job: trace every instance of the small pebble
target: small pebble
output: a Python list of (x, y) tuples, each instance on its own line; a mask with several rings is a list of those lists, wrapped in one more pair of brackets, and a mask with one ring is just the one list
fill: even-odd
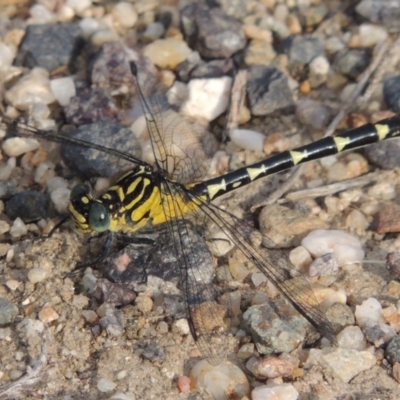
[(177, 384), (178, 390), (182, 393), (189, 393), (191, 388), (191, 381), (189, 377), (185, 376), (179, 376), (177, 380)]
[(188, 85), (188, 98), (182, 106), (180, 111), (184, 114), (196, 118), (204, 119), (209, 122), (213, 120), (226, 111), (229, 101), (232, 82), (232, 78), (225, 76), (218, 78), (192, 79)]
[(275, 356), (268, 356), (257, 360), (251, 367), (251, 371), (257, 379), (263, 380), (267, 379), (271, 379), (281, 377), (288, 377), (293, 374), (294, 368), (292, 364), (288, 361)]
[(39, 311), (38, 316), (39, 320), (44, 323), (49, 323), (53, 321), (58, 319), (60, 317), (58, 313), (50, 306), (45, 306)]
[(125, 370), (120, 370), (122, 371), (119, 371), (116, 375), (117, 380), (121, 380), (125, 378), (128, 374), (129, 373)]
[(112, 15), (114, 19), (115, 23), (125, 28), (132, 28), (136, 23), (138, 19), (138, 15), (135, 9), (134, 5), (128, 2), (118, 2), (112, 10)]
[(34, 284), (42, 281), (46, 278), (47, 274), (47, 273), (44, 269), (40, 268), (33, 268), (29, 270), (28, 275), (28, 280), (32, 283)]
[(116, 385), (112, 380), (105, 378), (100, 378), (97, 384), (97, 389), (101, 392), (105, 393), (109, 393), (113, 391), (115, 389)]
[(10, 226), (6, 221), (0, 220), (0, 235), (1, 235), (10, 231)]
[(93, 5), (91, 0), (66, 0), (66, 4), (71, 8), (79, 15), (80, 15), (86, 10)]
[(308, 271), (308, 268), (312, 262), (312, 259), (310, 254), (305, 247), (301, 246), (299, 246), (290, 251), (289, 256), (290, 261), (296, 269), (302, 272), (304, 272)]
[(136, 298), (135, 303), (135, 304), (139, 311), (140, 311), (144, 314), (145, 314), (149, 313), (152, 309), (153, 307), (153, 303), (152, 299), (148, 296), (144, 295), (140, 295)]
[(98, 322), (99, 318), (99, 317), (96, 312), (95, 312), (92, 310), (82, 310), (82, 315), (85, 319), (85, 320), (91, 324), (94, 324)]
[(278, 384), (270, 383), (266, 385), (259, 386), (252, 390), (251, 395), (251, 400), (297, 400), (299, 395), (298, 391), (295, 388), (292, 384), (286, 383)]
[(76, 95), (75, 85), (73, 78), (69, 76), (67, 77), (58, 78), (50, 80), (50, 87), (53, 94), (56, 99), (61, 106), (65, 106), (69, 104), (70, 99)]
[(337, 339), (339, 347), (357, 350), (364, 350), (367, 346), (364, 334), (358, 326), (348, 326), (341, 331), (337, 336)]
[(53, 103), (56, 99), (50, 89), (49, 73), (41, 68), (37, 67), (33, 69), (6, 92), (5, 97), (7, 101), (17, 109), (26, 110), (38, 103), (42, 103), (46, 105)]
[(355, 316), (357, 323), (361, 328), (366, 327), (370, 327), (375, 325), (379, 323), (385, 323), (382, 313), (382, 307), (378, 300), (374, 298), (368, 298), (367, 300), (363, 301), (361, 305), (357, 305), (355, 311)]
[(229, 136), (233, 143), (244, 149), (261, 152), (263, 151), (264, 142), (266, 138), (262, 133), (251, 130), (245, 129), (233, 129), (229, 131)]
[(215, 399), (220, 400), (228, 400), (232, 399), (239, 400), (246, 396), (250, 396), (250, 386), (247, 378), (240, 368), (230, 362), (226, 361), (216, 366), (212, 366), (205, 360), (201, 360), (193, 366), (189, 375), (193, 387), (205, 390)]
[(4, 298), (0, 298), (0, 326), (6, 325), (12, 323), (17, 315), (18, 315), (18, 307), (10, 301)]
[(6, 139), (3, 143), (2, 147), (5, 153), (10, 157), (17, 157), (28, 152), (33, 151), (39, 148), (39, 143), (36, 139), (30, 138), (26, 138), (15, 137)]
[(365, 256), (360, 241), (354, 236), (344, 231), (336, 230), (316, 230), (307, 235), (302, 241), (301, 243), (315, 258), (320, 257), (328, 253), (333, 253), (337, 260), (340, 266), (346, 265), (348, 263), (361, 262)]
[(14, 238), (19, 238), (26, 235), (28, 232), (27, 226), (25, 224), (22, 220), (20, 217), (16, 218), (10, 230), (10, 236)]
[(6, 281), (6, 285), (9, 289), (13, 291), (17, 290), (18, 286), (22, 283), (21, 282), (11, 279), (13, 280), (10, 280)]
[(182, 335), (188, 335), (190, 332), (190, 330), (188, 322), (186, 318), (181, 318), (173, 322), (173, 328), (174, 328)]
[(173, 38), (168, 38), (166, 39), (160, 39), (153, 42), (146, 46), (143, 51), (144, 55), (150, 59), (154, 64), (161, 68), (174, 69), (181, 63), (186, 60), (189, 56), (192, 50), (187, 46), (186, 42)]

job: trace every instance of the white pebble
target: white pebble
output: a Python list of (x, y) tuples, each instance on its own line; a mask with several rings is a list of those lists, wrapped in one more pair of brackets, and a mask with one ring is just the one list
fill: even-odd
[(29, 270), (28, 275), (28, 280), (32, 283), (34, 284), (42, 281), (46, 278), (47, 274), (48, 273), (44, 270), (40, 268), (33, 268)]
[(115, 389), (116, 385), (114, 382), (109, 379), (105, 378), (100, 378), (97, 384), (97, 389), (101, 392), (111, 392)]
[(176, 320), (173, 325), (174, 328), (182, 335), (187, 335), (191, 332), (190, 331), (189, 325), (187, 319), (183, 318)]
[(315, 57), (310, 63), (309, 66), (311, 75), (327, 75), (329, 71), (330, 67), (329, 61), (328, 61), (326, 57), (322, 56), (317, 56), (319, 57)]
[(120, 2), (115, 5), (112, 11), (112, 15), (116, 23), (121, 26), (125, 28), (131, 28), (137, 23), (138, 15), (134, 7), (131, 3), (125, 2)]
[(44, 68), (36, 67), (23, 77), (5, 93), (6, 100), (14, 107), (20, 110), (30, 110), (34, 104), (39, 103), (50, 104), (54, 102), (55, 98), (50, 89), (49, 73)]
[(364, 254), (360, 241), (352, 235), (344, 231), (336, 230), (316, 230), (307, 235), (302, 241), (301, 244), (312, 254), (314, 258), (320, 257), (329, 253), (332, 253), (341, 266), (363, 260)]
[(241, 148), (253, 151), (257, 151), (261, 152), (263, 151), (264, 143), (266, 137), (262, 133), (251, 130), (245, 129), (232, 129), (229, 133), (231, 141)]
[(342, 330), (337, 336), (337, 340), (339, 347), (352, 349), (359, 350), (364, 350), (367, 346), (365, 338), (363, 333), (358, 326), (348, 326)]
[(81, 14), (92, 5), (91, 0), (68, 0), (66, 1), (66, 5), (67, 5), (73, 9), (77, 14)]
[(181, 109), (182, 113), (191, 117), (203, 119), (207, 121), (212, 121), (224, 112), (225, 112), (228, 106), (230, 95), (232, 82), (232, 78), (225, 76), (219, 78), (197, 79), (191, 80), (188, 85), (189, 95), (188, 99), (183, 105)]
[(40, 164), (35, 171), (34, 176), (34, 181), (39, 184), (43, 186), (44, 186), (47, 180), (53, 177), (54, 177), (55, 173), (54, 167), (55, 166), (50, 163), (45, 162), (41, 164)]
[(68, 188), (68, 181), (65, 179), (61, 177), (56, 176), (54, 177), (49, 179), (46, 183), (47, 189), (49, 193), (51, 193), (57, 189), (64, 188)]
[(226, 400), (233, 397), (240, 399), (250, 394), (250, 388), (248, 380), (246, 376), (239, 367), (227, 361), (215, 366), (210, 365), (206, 360), (201, 360), (193, 366), (189, 375), (193, 387), (205, 390), (216, 400)]
[(7, 161), (6, 165), (4, 165), (1, 167), (0, 168), (0, 179), (5, 180), (9, 179), (11, 175), (11, 174), (16, 166), (16, 158), (14, 157), (10, 157)]
[(30, 151), (33, 151), (39, 148), (39, 143), (36, 139), (30, 138), (13, 137), (8, 139), (4, 141), (2, 147), (7, 156), (12, 157), (17, 157)]
[(66, 211), (69, 202), (71, 190), (67, 188), (58, 188), (53, 191), (53, 192), (52, 191), (50, 196), (52, 201), (55, 206), (56, 210), (61, 213)]
[(270, 384), (256, 387), (251, 393), (251, 400), (294, 400), (298, 399), (299, 393), (292, 384), (286, 383), (278, 384), (272, 383), (268, 383)]
[(58, 78), (50, 80), (50, 87), (56, 99), (61, 106), (65, 106), (69, 104), (71, 98), (76, 95), (75, 85), (73, 80), (71, 76), (66, 77)]
[(25, 224), (22, 220), (20, 217), (16, 218), (10, 230), (10, 236), (14, 238), (18, 238), (27, 234), (28, 230), (26, 225)]
[(17, 289), (21, 282), (20, 282), (16, 280), (13, 279), (11, 280), (6, 281), (6, 285), (11, 291), (15, 291)]
[(368, 298), (367, 300), (363, 301), (361, 305), (356, 305), (355, 316), (357, 323), (360, 327), (370, 327), (375, 325), (379, 323), (383, 323), (385, 322), (384, 318), (382, 314), (382, 307), (378, 300), (374, 298)]

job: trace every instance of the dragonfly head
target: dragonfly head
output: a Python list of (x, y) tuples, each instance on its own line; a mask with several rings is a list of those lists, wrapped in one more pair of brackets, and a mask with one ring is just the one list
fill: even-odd
[(109, 229), (110, 223), (110, 216), (108, 211), (104, 204), (97, 200), (93, 199), (90, 189), (87, 185), (79, 184), (73, 188), (70, 195), (70, 199), (68, 207), (75, 225), (78, 230), (85, 233), (93, 232), (103, 232)]

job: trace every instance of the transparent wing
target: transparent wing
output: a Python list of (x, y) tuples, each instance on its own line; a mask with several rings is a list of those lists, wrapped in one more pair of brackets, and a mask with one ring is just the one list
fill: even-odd
[(110, 154), (120, 159), (123, 159), (134, 164), (151, 167), (149, 164), (127, 153), (122, 152), (118, 150), (87, 141), (62, 135), (55, 131), (51, 130), (48, 131), (36, 128), (32, 126), (16, 120), (0, 115), (0, 126), (8, 132), (8, 131), (19, 136), (45, 140), (58, 143), (69, 143), (75, 145), (82, 146), (86, 148), (99, 150), (104, 153)]
[[(302, 274), (295, 270), (285, 252), (277, 248), (275, 244), (269, 239), (253, 228), (230, 213), (212, 204), (203, 203), (201, 208), (193, 212), (194, 223), (205, 226), (211, 223), (217, 226), (230, 241), (243, 253), (245, 257), (259, 269), (280, 291), (292, 304), (297, 311), (304, 317), (324, 336), (331, 341), (335, 343), (335, 334), (331, 324), (324, 314), (319, 308), (318, 302), (311, 288), (309, 283)], [(198, 203), (201, 200), (193, 196), (191, 200)]]
[(173, 239), (171, 244), (174, 248), (181, 279), (181, 286), (185, 300), (188, 319), (192, 334), (202, 355), (213, 365), (219, 364), (226, 358), (230, 345), (229, 339), (231, 308), (229, 301), (218, 301), (219, 297), (214, 285), (215, 269), (215, 263), (203, 237), (197, 235), (194, 231), (195, 227), (188, 219), (184, 218), (186, 212), (181, 203), (175, 200), (177, 194), (184, 194), (176, 184), (166, 181), (164, 187), (163, 208), (169, 220), (167, 224), (169, 236)]
[[(217, 144), (215, 138), (210, 134), (206, 128), (197, 122), (182, 118), (177, 111), (172, 108), (168, 101), (164, 90), (158, 85), (151, 96), (145, 97), (140, 88), (136, 85), (137, 92), (139, 96), (143, 113), (145, 119), (156, 164), (159, 170), (163, 170), (169, 179), (183, 183), (192, 183), (202, 180), (206, 175), (209, 169), (211, 158), (216, 150)], [(136, 78), (137, 76), (136, 66), (133, 73)]]

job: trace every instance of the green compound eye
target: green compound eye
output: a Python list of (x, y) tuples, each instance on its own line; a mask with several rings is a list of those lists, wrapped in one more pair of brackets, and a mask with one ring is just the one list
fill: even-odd
[(103, 204), (98, 202), (93, 202), (90, 206), (88, 220), (89, 225), (94, 231), (98, 232), (102, 232), (106, 231), (109, 227), (110, 223), (110, 217), (108, 212)]

